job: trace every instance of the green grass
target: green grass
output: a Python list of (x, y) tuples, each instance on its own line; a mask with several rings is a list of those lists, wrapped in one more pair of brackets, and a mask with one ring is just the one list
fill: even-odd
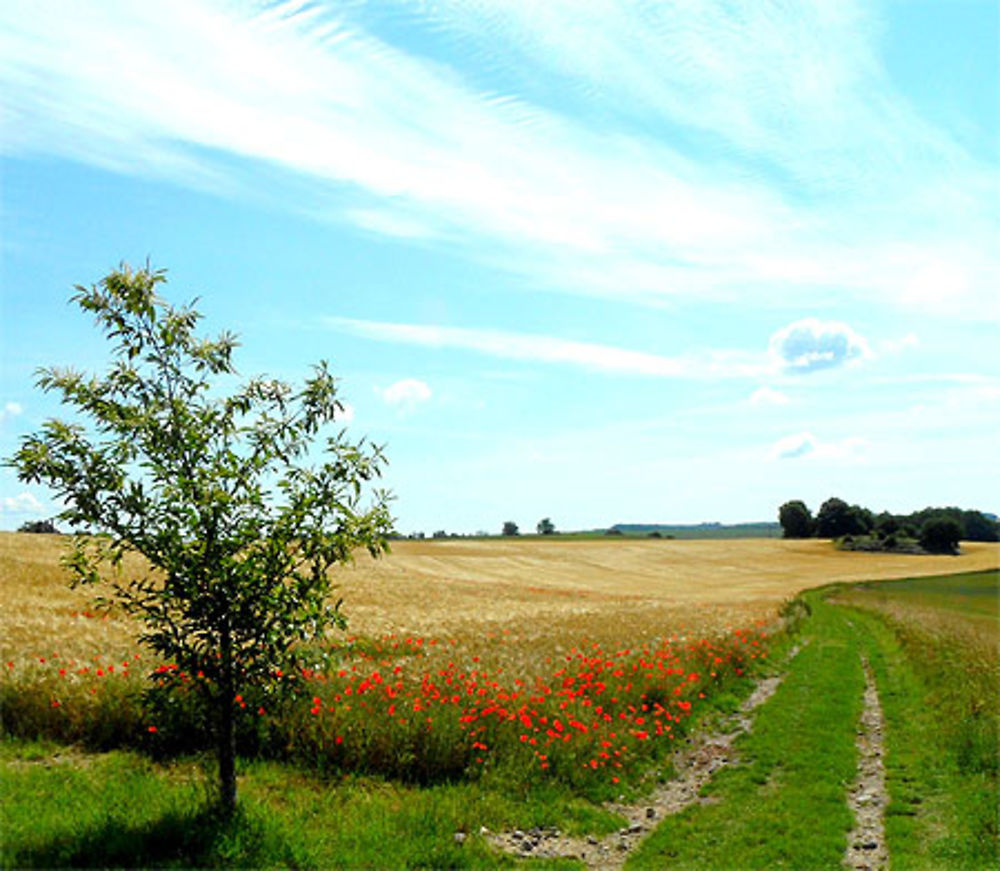
[[(53, 745), (7, 739), (0, 750), (0, 790), (4, 796), (2, 864), (3, 868), (87, 866), (136, 867), (481, 868), (514, 863), (494, 854), (479, 833), (481, 825), (492, 829), (558, 823), (570, 832), (612, 831), (621, 820), (551, 784), (529, 791), (509, 794), (466, 783), (417, 788), (371, 778), (322, 779), (289, 766), (262, 762), (241, 767), (241, 807), (236, 819), (225, 821), (213, 814), (204, 776), (194, 760), (161, 767), (136, 754), (120, 751), (86, 755)], [(454, 837), (459, 831), (469, 836), (461, 844)]]

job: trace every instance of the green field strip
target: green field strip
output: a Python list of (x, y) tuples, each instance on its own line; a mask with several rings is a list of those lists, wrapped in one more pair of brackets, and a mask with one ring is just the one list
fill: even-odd
[(759, 712), (751, 732), (736, 743), (741, 763), (722, 770), (704, 792), (711, 803), (695, 805), (663, 822), (625, 866), (630, 869), (657, 868), (699, 869), (712, 868), (840, 868), (853, 819), (845, 801), (845, 790), (855, 777), (857, 765), (855, 734), (861, 710), (864, 676), (859, 656), (860, 633), (839, 610), (820, 605), (807, 625), (806, 637), (810, 643), (790, 662), (786, 679), (773, 698)]
[[(876, 616), (853, 610), (851, 618), (865, 630), (864, 644), (876, 677), (886, 722), (885, 739), (886, 782), (889, 799), (884, 822), (893, 871), (946, 871), (950, 869), (983, 869), (1000, 867), (1000, 855), (997, 851), (998, 807), (995, 756), (1000, 750), (996, 742), (995, 720), (977, 740), (993, 743), (994, 768), (966, 759), (972, 752), (965, 744), (971, 739), (954, 738), (954, 726), (969, 727), (969, 722), (948, 687), (962, 680), (959, 674), (942, 680), (943, 690), (924, 678), (895, 634)], [(949, 658), (932, 649), (926, 651), (928, 659), (945, 664)], [(978, 758), (990, 755), (990, 749), (979, 748)]]

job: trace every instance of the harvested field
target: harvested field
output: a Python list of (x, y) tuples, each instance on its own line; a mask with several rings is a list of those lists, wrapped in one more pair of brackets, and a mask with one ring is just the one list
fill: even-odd
[(366, 631), (454, 631), (478, 625), (504, 626), (527, 622), (576, 620), (600, 616), (674, 612), (719, 623), (773, 614), (777, 606), (803, 589), (834, 582), (921, 576), (993, 568), (1000, 562), (1000, 545), (968, 542), (959, 557), (851, 553), (835, 550), (828, 541), (764, 539), (722, 540), (569, 540), (529, 538), (516, 540), (400, 541), (388, 557), (375, 563), (366, 557), (340, 573), (340, 591), (354, 628)]
[[(352, 634), (378, 636), (394, 633), (486, 637), (512, 630), (522, 638), (638, 639), (669, 633), (702, 633), (773, 618), (779, 604), (803, 589), (831, 582), (916, 576), (994, 568), (1000, 561), (1000, 547), (995, 544), (965, 543), (962, 556), (920, 557), (842, 552), (819, 540), (789, 541), (776, 539), (714, 540), (571, 540), (527, 538), (494, 540), (395, 541), (391, 555), (375, 562), (365, 555), (336, 574)], [(134, 629), (127, 619), (89, 617), (90, 590), (70, 591), (59, 558), (66, 540), (53, 536), (0, 533), (0, 645), (5, 654), (20, 652), (57, 639), (65, 653), (131, 649)]]

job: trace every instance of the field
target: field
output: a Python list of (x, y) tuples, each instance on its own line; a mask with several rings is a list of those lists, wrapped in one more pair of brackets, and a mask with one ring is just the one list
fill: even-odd
[[(630, 855), (637, 867), (837, 867), (850, 823), (843, 787), (857, 762), (854, 741), (866, 660), (883, 692), (890, 756), (886, 834), (890, 851), (911, 867), (974, 867), (995, 848), (996, 708), (998, 546), (967, 543), (958, 558), (842, 553), (823, 540), (402, 540), (385, 560), (360, 559), (337, 576), (350, 628), (300, 680), (289, 704), (247, 698), (241, 776), (244, 816), (223, 825), (206, 813), (199, 750), (205, 743), (192, 709), (141, 709), (143, 674), (168, 667), (136, 647), (136, 627), (119, 615), (96, 612), (84, 593), (66, 588), (56, 537), (1, 534), (0, 539), (0, 640), (4, 665), (4, 866), (98, 863), (114, 865), (285, 865), (315, 867), (489, 867), (520, 861), (497, 852), (485, 832), (535, 828), (609, 838), (622, 824), (622, 808), (604, 803), (639, 801), (674, 771), (674, 748), (733, 716), (763, 674), (786, 678), (739, 747), (749, 766), (726, 763), (705, 789), (716, 797), (669, 817)], [(550, 865), (580, 864), (552, 835)], [(925, 716), (927, 694), (946, 701), (948, 716)], [(775, 823), (778, 828), (751, 849), (746, 834)], [(922, 808), (908, 802), (919, 787)]]
[[(379, 639), (394, 634), (481, 638), (505, 633), (536, 642), (543, 638), (558, 647), (562, 640), (589, 637), (611, 643), (676, 634), (707, 634), (760, 621), (773, 621), (779, 605), (804, 589), (832, 583), (964, 572), (995, 567), (999, 558), (996, 544), (965, 543), (962, 556), (919, 557), (841, 552), (820, 540), (741, 539), (733, 541), (665, 540), (556, 540), (524, 539), (395, 541), (390, 555), (375, 562), (365, 554), (338, 572), (337, 581), (352, 635)], [(0, 657), (7, 659), (33, 651), (42, 656), (51, 639), (59, 639), (63, 656), (123, 655), (134, 649), (135, 628), (126, 619), (85, 616), (93, 611), (89, 592), (69, 590), (59, 560), (66, 543), (56, 536), (0, 533)]]

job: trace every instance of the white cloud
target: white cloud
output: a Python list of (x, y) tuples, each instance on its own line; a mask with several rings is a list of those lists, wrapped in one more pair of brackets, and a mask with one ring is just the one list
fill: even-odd
[(5, 513), (39, 515), (44, 513), (44, 508), (41, 502), (30, 492), (25, 491), (14, 497), (5, 497), (0, 501), (0, 505)]
[(751, 405), (787, 405), (790, 401), (788, 396), (780, 391), (765, 386), (758, 389), (750, 396), (749, 401)]
[(594, 343), (578, 342), (554, 337), (492, 330), (377, 322), (342, 318), (325, 318), (326, 322), (334, 329), (374, 340), (436, 348), (466, 350), (498, 358), (568, 365), (596, 371), (666, 378), (753, 378), (771, 369), (763, 355), (751, 355), (733, 351), (716, 351), (697, 357), (669, 357)]
[(398, 381), (384, 389), (375, 388), (387, 404), (411, 409), (420, 403), (428, 401), (432, 395), (431, 388), (422, 380), (411, 378)]
[(883, 353), (892, 354), (898, 354), (914, 348), (918, 347), (920, 343), (919, 338), (915, 333), (910, 332), (899, 338), (882, 340), (879, 344), (880, 349)]
[(771, 354), (789, 372), (804, 373), (837, 367), (872, 357), (867, 341), (844, 323), (830, 321), (824, 322), (811, 317), (790, 324), (772, 335), (770, 343)]
[(0, 422), (7, 420), (20, 415), (23, 413), (23, 408), (18, 402), (7, 402), (0, 411)]
[(807, 457), (824, 460), (845, 460), (859, 457), (867, 446), (867, 440), (857, 437), (849, 437), (839, 441), (823, 442), (810, 432), (806, 431), (781, 438), (770, 448), (769, 457), (773, 460), (783, 460)]
[(351, 423), (355, 417), (355, 409), (351, 404), (344, 402), (341, 403), (342, 409), (335, 417), (336, 421), (346, 424)]

